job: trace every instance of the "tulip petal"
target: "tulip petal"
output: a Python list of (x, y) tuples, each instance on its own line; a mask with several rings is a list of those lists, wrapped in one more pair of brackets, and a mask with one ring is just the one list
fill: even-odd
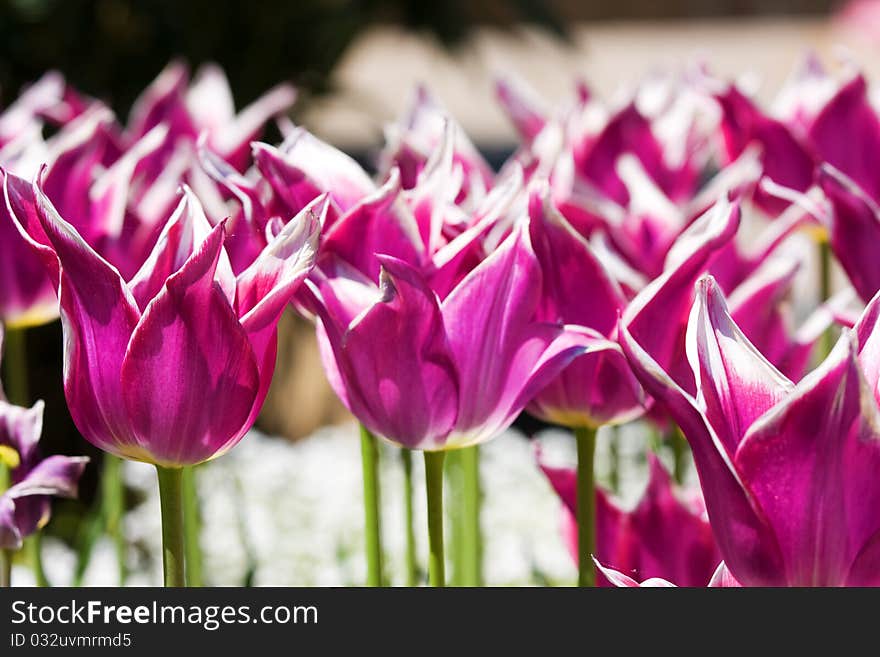
[(376, 188), (371, 179), (355, 161), (346, 154), (318, 139), (303, 128), (298, 128), (288, 136), (280, 150), (259, 142), (253, 145), (256, 165), (277, 195), (284, 201), (290, 213), (297, 213), (321, 193), (329, 192), (336, 206), (343, 212), (350, 210), (363, 198), (376, 192)]
[(742, 586), (732, 575), (724, 562), (722, 560), (719, 564), (708, 584), (708, 588), (734, 588)]
[(823, 165), (819, 172), (818, 183), (832, 206), (830, 232), (830, 240), (833, 251), (862, 299), (868, 302), (880, 288), (880, 261), (877, 257), (874, 246), (880, 238), (880, 208), (860, 187), (843, 173), (827, 165)]
[(684, 358), (684, 339), (687, 317), (692, 303), (695, 282), (711, 262), (715, 253), (732, 239), (739, 225), (739, 205), (722, 198), (683, 233), (668, 254), (664, 273), (645, 288), (631, 301), (624, 313), (623, 321), (629, 331), (657, 363), (672, 374), (673, 379), (688, 390), (694, 390), (693, 375)]
[(843, 584), (859, 552), (880, 529), (880, 517), (873, 511), (880, 507), (880, 487), (876, 486), (876, 474), (880, 465), (880, 435), (876, 402), (863, 377), (856, 355), (855, 337), (846, 331), (823, 364), (800, 382), (794, 392), (755, 422), (741, 443), (735, 457), (735, 463), (765, 515), (773, 526), (785, 559), (785, 578), (790, 585), (826, 586)]
[(44, 323), (58, 316), (58, 305), (56, 290), (59, 276), (57, 260), (51, 248), (37, 216), (32, 187), (29, 183), (0, 169), (4, 190), (4, 202), (0, 207), (0, 280), (5, 281), (0, 290), (0, 321), (7, 326), (21, 326)]
[(741, 440), (753, 421), (790, 393), (795, 386), (770, 363), (748, 340), (730, 316), (721, 291), (711, 276), (700, 279), (687, 331), (687, 355), (696, 380), (697, 399), (728, 454), (732, 458)]
[(692, 449), (711, 524), (722, 556), (739, 581), (757, 585), (783, 584), (782, 558), (772, 530), (755, 505), (749, 492), (744, 486), (723, 444), (701, 411), (695, 399), (681, 388), (632, 335), (622, 321), (620, 327), (620, 343), (635, 373), (647, 392), (653, 396), (672, 417), (685, 434)]
[(35, 185), (34, 190), (40, 222), (55, 251), (61, 270), (59, 291), (62, 323), (65, 342), (64, 382), (66, 398), (73, 418), (82, 435), (102, 449), (115, 452), (118, 441), (126, 439), (130, 431), (123, 403), (119, 375), (127, 345), (140, 316), (136, 302), (116, 269), (97, 254), (67, 222), (62, 219), (39, 186)]
[(880, 201), (880, 180), (877, 175), (877, 154), (880, 150), (880, 119), (869, 98), (866, 80), (862, 75), (858, 75), (841, 87), (817, 116), (810, 128), (809, 137), (820, 158), (845, 174), (874, 199)]
[(544, 321), (576, 324), (591, 328), (606, 336), (612, 334), (619, 313), (627, 303), (620, 288), (593, 254), (588, 244), (556, 209), (551, 199), (549, 187), (543, 186), (541, 190), (531, 194), (529, 201), (529, 236), (542, 271), (543, 291), (539, 315)]
[[(368, 416), (375, 424), (369, 427), (380, 435), (401, 445), (429, 450), (443, 447), (443, 440), (455, 424), (459, 398), (456, 366), (451, 355), (438, 300), (414, 269), (402, 261), (382, 256), (382, 298), (352, 323), (344, 337), (342, 369), (350, 387), (356, 387), (361, 393), (349, 397), (354, 405), (358, 399), (368, 400)], [(360, 417), (356, 404), (352, 410)]]
[(426, 261), (425, 245), (421, 241), (416, 221), (408, 207), (402, 202), (400, 180), (397, 170), (393, 170), (392, 175), (378, 191), (355, 206), (327, 230), (323, 242), (323, 252), (335, 254), (351, 264), (374, 280), (378, 280), (379, 264), (374, 254), (380, 253), (392, 256), (421, 267)]
[(215, 282), (214, 276), (222, 249), (224, 226), (221, 222), (179, 270), (170, 277), (163, 288), (147, 307), (131, 338), (121, 369), (123, 399), (137, 441), (136, 445), (122, 446), (118, 452), (127, 457), (168, 466), (193, 465), (218, 455), (230, 447), (244, 434), (260, 385), (259, 371), (249, 340), (227, 299)]

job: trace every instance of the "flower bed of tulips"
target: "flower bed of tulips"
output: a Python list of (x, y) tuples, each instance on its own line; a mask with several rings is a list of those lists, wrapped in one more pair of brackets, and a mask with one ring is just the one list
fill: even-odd
[[(880, 118), (870, 85), (851, 61), (830, 70), (808, 57), (768, 108), (702, 67), (652, 76), (614, 101), (595, 97), (586, 83), (573, 84), (571, 99), (552, 108), (517, 79), (498, 79), (497, 97), (521, 141), (497, 173), (427, 89), (417, 89), (408, 112), (389, 128), (372, 176), (346, 154), (286, 119), (296, 93), (283, 84), (237, 113), (223, 72), (208, 65), (194, 74), (174, 62), (145, 90), (123, 124), (110, 109), (49, 72), (0, 113), (0, 317), (5, 327), (6, 394), (0, 400), (0, 579), (9, 584), (11, 562), (48, 522), (52, 496), (75, 496), (85, 457), (39, 455), (43, 405), (29, 398), (23, 366), (26, 327), (61, 319), (64, 338), (63, 386), (72, 418), (84, 438), (107, 453), (101, 475), (105, 525), (114, 534), (122, 578), (127, 565), (119, 458), (156, 466), (164, 584), (173, 587), (203, 581), (199, 517), (212, 504), (205, 480), (220, 476), (233, 499), (251, 499), (234, 455), (195, 469), (235, 448), (256, 422), (275, 369), (278, 322), (285, 311), (313, 320), (326, 377), (359, 424), (363, 535), (357, 553), (368, 584), (482, 585), (499, 549), (483, 504), (523, 504), (515, 495), (495, 497), (483, 443), (504, 451), (508, 428), (524, 414), (567, 432), (575, 464), (563, 467), (537, 439), (527, 446), (529, 468), (559, 495), (563, 535), (582, 586), (880, 586), (880, 258)], [(634, 436), (647, 481), (632, 504), (622, 504), (623, 435)], [(278, 490), (263, 499), (276, 517), (305, 503)], [(261, 542), (253, 522), (238, 520), (239, 543), (246, 552)], [(279, 146), (258, 141), (268, 121), (275, 121), (285, 138)], [(31, 545), (35, 582), (44, 581), (38, 541)], [(270, 568), (251, 572), (244, 580), (272, 584)], [(268, 468), (270, 480), (299, 477), (294, 464), (289, 472)], [(320, 556), (306, 582), (337, 581), (319, 574)], [(384, 563), (391, 552), (404, 555), (393, 568)], [(603, 461), (596, 461), (598, 431), (602, 431)], [(686, 476), (692, 459), (699, 482)]]

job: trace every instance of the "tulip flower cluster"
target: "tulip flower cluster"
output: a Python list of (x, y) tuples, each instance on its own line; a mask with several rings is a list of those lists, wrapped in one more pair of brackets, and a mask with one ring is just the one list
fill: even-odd
[[(287, 308), (313, 320), (324, 369), (333, 390), (362, 426), (370, 582), (382, 584), (376, 436), (401, 449), (425, 452), (431, 584), (444, 585), (443, 476), (470, 462), (474, 479), (451, 497), (475, 513), (452, 529), (480, 570), (477, 447), (510, 427), (522, 412), (572, 431), (578, 455), (575, 470), (537, 461), (564, 503), (565, 531), (583, 585), (786, 586), (880, 585), (880, 363), (879, 168), (880, 124), (865, 77), (851, 67), (831, 74), (811, 58), (793, 76), (771, 109), (764, 109), (742, 88), (699, 70), (648, 78), (619, 103), (605, 102), (581, 82), (569, 103), (553, 110), (515, 78), (497, 80), (497, 99), (519, 136), (520, 144), (497, 173), (427, 89), (418, 88), (407, 114), (388, 129), (373, 177), (348, 155), (283, 117), (296, 95), (282, 84), (236, 115), (223, 72), (209, 65), (191, 79), (185, 66), (173, 62), (139, 98), (127, 122), (49, 73), (0, 115), (0, 276), (0, 319), (12, 329), (60, 317), (64, 335), (64, 389), (73, 419), (84, 438), (111, 455), (156, 465), (161, 493), (166, 584), (185, 583), (180, 470), (219, 457), (242, 440), (257, 418), (274, 372), (278, 321)], [(42, 409), (9, 409), (8, 436), (0, 435), (0, 459), (14, 470), (0, 513), (2, 545), (14, 547), (46, 517), (47, 494), (71, 494), (84, 462), (59, 456), (40, 462), (33, 454)], [(645, 452), (674, 449), (679, 467), (691, 449), (700, 487), (674, 481), (659, 457), (648, 452), (649, 482), (636, 507), (627, 509), (595, 481), (594, 453), (600, 429), (634, 422), (645, 428)], [(819, 298), (796, 294), (820, 252)], [(285, 137), (280, 146), (254, 141), (272, 117)], [(833, 297), (830, 272), (835, 258), (850, 283)], [(842, 306), (848, 296), (868, 304), (857, 319)]]

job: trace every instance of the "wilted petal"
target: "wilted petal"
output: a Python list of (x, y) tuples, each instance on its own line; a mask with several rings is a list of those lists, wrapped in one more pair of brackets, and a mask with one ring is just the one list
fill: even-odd
[(230, 447), (243, 435), (260, 387), (259, 371), (249, 340), (226, 297), (215, 283), (214, 275), (220, 256), (224, 234), (223, 224), (219, 224), (181, 269), (169, 278), (162, 290), (147, 307), (131, 338), (121, 369), (123, 399), (133, 429), (135, 444), (120, 445), (115, 452), (127, 457), (172, 466), (195, 464), (218, 455)]

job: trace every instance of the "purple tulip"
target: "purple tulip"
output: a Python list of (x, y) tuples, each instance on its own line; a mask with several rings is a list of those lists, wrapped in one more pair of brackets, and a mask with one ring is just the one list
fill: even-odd
[[(9, 404), (0, 388), (0, 474), (8, 474), (8, 481), (0, 482), (0, 549), (15, 550), (21, 548), (23, 539), (32, 534), (48, 522), (50, 514), (50, 496), (76, 497), (78, 480), (89, 459), (85, 457), (72, 457), (57, 455), (45, 458), (41, 456), (38, 444), (41, 435), (44, 405), (41, 400), (29, 409)], [(0, 352), (2, 352), (3, 331), (0, 327)]]
[(621, 328), (621, 344), (642, 384), (681, 426), (692, 448), (716, 541), (732, 576), (744, 585), (802, 585), (827, 586), (880, 584), (880, 489), (876, 475), (880, 462), (876, 393), (879, 298), (872, 300), (855, 329), (846, 331), (823, 364), (796, 385), (770, 364), (748, 340), (730, 316), (718, 285), (709, 277), (700, 281), (688, 326), (686, 350), (696, 393), (686, 391), (650, 353), (643, 335), (635, 335), (624, 323)]
[(540, 301), (541, 272), (526, 231), (520, 226), (492, 254), (469, 273), (441, 302), (417, 269), (398, 259), (381, 255), (381, 287), (344, 264), (308, 283), (314, 295), (320, 345), (325, 367), (332, 386), (349, 409), (372, 432), (402, 446), (431, 451), (451, 449), (481, 443), (497, 435), (511, 423), (537, 391), (557, 375), (572, 358), (585, 351), (596, 339), (585, 330), (537, 320), (536, 315)]
[[(623, 510), (600, 488), (596, 488), (596, 516), (597, 538), (595, 560), (642, 578), (663, 578), (685, 586), (702, 586), (709, 580), (720, 559), (700, 495), (685, 495), (675, 490), (670, 475), (653, 454), (650, 458), (650, 475), (647, 487), (633, 510)], [(576, 472), (572, 469), (551, 467), (541, 462), (541, 468), (562, 501), (566, 512), (564, 529), (571, 554), (577, 560), (578, 538), (576, 522)], [(613, 585), (610, 579), (599, 577), (599, 585)]]
[(532, 193), (530, 200), (530, 237), (542, 272), (543, 288), (538, 314), (543, 321), (582, 326), (594, 332), (597, 342), (592, 349), (574, 360), (529, 403), (529, 412), (545, 420), (574, 428), (588, 427), (592, 428), (629, 421), (642, 413), (644, 397), (641, 387), (633, 376), (616, 340), (617, 317), (626, 305), (624, 294), (596, 257), (585, 240), (553, 206), (548, 186), (543, 186), (541, 191)]
[[(38, 184), (34, 186), (35, 207), (20, 201), (22, 231), (37, 220), (48, 238), (42, 245), (37, 234), (30, 235), (58, 281), (65, 343), (64, 386), (72, 416), (81, 433), (97, 446), (116, 455), (168, 467), (191, 465), (216, 457), (234, 446), (251, 426), (265, 398), (275, 364), (276, 328), (280, 315), (313, 265), (325, 199), (318, 199), (289, 223), (243, 272), (234, 276), (224, 247), (225, 223), (211, 227), (195, 197), (188, 190), (159, 236), (155, 246), (141, 269), (127, 282), (59, 214)], [(7, 178), (7, 201), (14, 195)]]

